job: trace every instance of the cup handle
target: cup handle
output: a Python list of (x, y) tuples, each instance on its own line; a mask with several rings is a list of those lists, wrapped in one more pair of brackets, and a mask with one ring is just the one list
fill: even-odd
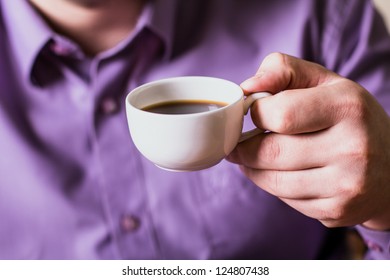
[[(272, 94), (268, 92), (256, 92), (258, 93), (254, 93), (246, 97), (246, 99), (244, 101), (244, 114), (246, 115), (248, 112), (253, 103), (257, 100), (266, 97), (271, 96)], [(265, 132), (264, 131), (258, 128), (255, 128), (253, 129), (242, 133), (240, 138), (239, 139), (238, 143), (242, 142), (250, 138), (263, 132)]]

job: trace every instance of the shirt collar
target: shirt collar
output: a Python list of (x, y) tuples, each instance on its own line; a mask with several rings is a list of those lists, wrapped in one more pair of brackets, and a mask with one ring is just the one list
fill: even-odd
[(151, 15), (149, 24), (148, 24), (152, 31), (158, 35), (161, 39), (165, 47), (164, 50), (164, 57), (167, 58), (171, 56), (173, 49), (174, 33), (175, 27), (174, 29), (176, 15), (176, 11), (178, 4), (178, 0), (156, 0), (151, 2), (152, 7), (150, 10)]
[(10, 45), (18, 65), (20, 66), (23, 77), (27, 78), (31, 78), (31, 71), (38, 55), (42, 49), (49, 41), (53, 37), (53, 33), (38, 13), (26, 0), (15, 0), (11, 1), (7, 0), (0, 0), (2, 8), (4, 22)]
[[(22, 74), (25, 79), (32, 79), (32, 70), (39, 54), (46, 45), (53, 39), (59, 37), (47, 24), (38, 12), (25, 0), (0, 0), (5, 27), (7, 31), (8, 38), (16, 60), (21, 69)], [(161, 39), (164, 46), (164, 58), (170, 57), (172, 51), (174, 24), (176, 7), (177, 0), (151, 0), (145, 7), (137, 25), (137, 29), (141, 29), (146, 26)], [(109, 50), (104, 56), (108, 55), (114, 50)], [(135, 34), (139, 30), (135, 30)]]

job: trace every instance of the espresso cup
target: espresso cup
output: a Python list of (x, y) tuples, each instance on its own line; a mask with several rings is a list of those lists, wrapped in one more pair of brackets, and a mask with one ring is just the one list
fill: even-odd
[(244, 99), (243, 90), (236, 84), (227, 80), (209, 77), (186, 76), (160, 80), (148, 83), (134, 89), (126, 96), (126, 112), (130, 134), (135, 145), (142, 155), (159, 167), (171, 171), (194, 171), (208, 168), (216, 164), (229, 155), (238, 143), (258, 133), (258, 129), (242, 133), (244, 116), (254, 101), (270, 95), (265, 92), (253, 94)]

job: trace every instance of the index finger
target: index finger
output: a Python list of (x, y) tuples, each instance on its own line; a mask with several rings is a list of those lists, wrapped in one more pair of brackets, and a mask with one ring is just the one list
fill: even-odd
[(241, 85), (246, 93), (257, 91), (269, 91), (277, 94), (255, 102), (251, 109), (252, 118), (256, 126), (263, 129), (286, 134), (295, 134), (322, 130), (332, 126), (339, 122), (355, 104), (359, 99), (355, 98), (356, 92), (362, 92), (360, 88), (354, 83), (332, 72), (317, 64), (295, 58), (290, 56), (279, 54), (274, 54), (267, 57), (259, 68), (258, 74), (254, 77), (246, 81)]
[(255, 75), (242, 83), (241, 86), (245, 93), (248, 94), (253, 92), (268, 91), (272, 93), (277, 93), (284, 90), (291, 89), (299, 89), (315, 87), (324, 84), (330, 83), (335, 79), (341, 77), (318, 64), (300, 59), (295, 57), (280, 53), (273, 53), (265, 57)]
[(272, 96), (258, 100), (254, 103), (251, 109), (251, 116), (253, 121), (256, 126), (262, 129), (285, 134), (295, 134), (320, 131), (330, 127), (338, 123), (343, 115), (337, 107), (342, 105), (336, 100), (342, 97), (331, 90), (327, 88), (314, 89), (310, 89), (292, 90), (284, 91)]

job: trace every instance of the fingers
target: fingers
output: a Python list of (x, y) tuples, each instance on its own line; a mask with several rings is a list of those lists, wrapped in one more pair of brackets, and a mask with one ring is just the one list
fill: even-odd
[(268, 91), (275, 94), (256, 101), (251, 108), (252, 121), (260, 128), (272, 132), (263, 134), (240, 143), (227, 159), (238, 164), (247, 177), (264, 190), (278, 197), (291, 206), (306, 215), (319, 220), (327, 226), (337, 226), (363, 223), (376, 229), (385, 230), (389, 228), (389, 211), (382, 211), (388, 209), (389, 193), (384, 186), (388, 185), (389, 177), (385, 171), (389, 157), (386, 150), (389, 128), (389, 117), (368, 91), (356, 83), (341, 77), (316, 64), (280, 54), (272, 54), (265, 59), (255, 76), (243, 82), (241, 86), (246, 94), (254, 92)]
[(340, 205), (344, 205), (345, 202), (342, 198), (338, 199), (333, 198), (305, 199), (290, 199), (280, 198), (284, 202), (305, 215), (318, 220), (323, 224), (328, 227), (350, 226), (355, 225), (360, 223), (363, 214), (360, 206), (360, 209), (355, 207), (350, 207), (351, 209), (340, 207)]
[(319, 131), (333, 126), (337, 124), (345, 117), (357, 108), (362, 106), (358, 104), (359, 98), (356, 93), (358, 88), (355, 84), (344, 79), (341, 79), (332, 85), (314, 88), (291, 90), (284, 91), (269, 97), (264, 98), (255, 102), (251, 109), (251, 116), (255, 125), (262, 129), (285, 134), (295, 134)]
[(262, 91), (267, 91), (275, 93), (288, 89), (306, 88), (315, 87), (324, 84), (330, 83), (339, 76), (323, 67), (317, 64), (299, 59), (285, 54), (278, 53), (274, 53), (269, 55), (264, 59), (255, 76), (243, 82), (241, 86), (246, 93)]
[(285, 55), (279, 54), (272, 54), (266, 58), (260, 67), (258, 73), (252, 78), (242, 83), (242, 87), (246, 93), (261, 91), (267, 91), (278, 94), (256, 101), (251, 108), (251, 114), (254, 124), (262, 129), (285, 134), (294, 134), (318, 131), (335, 125), (349, 113), (348, 111), (355, 106), (360, 97), (356, 98), (356, 92), (362, 93), (363, 89), (356, 84), (335, 74), (316, 64)]
[[(325, 167), (294, 171), (265, 170), (261, 170), (240, 166), (243, 173), (257, 185), (269, 193), (283, 199), (291, 199), (295, 200), (306, 199), (316, 199), (332, 197), (336, 191), (335, 185), (331, 176), (333, 171), (331, 167)], [(319, 178), (323, 178), (320, 181)]]
[[(330, 163), (333, 159), (333, 152), (328, 149), (329, 146), (333, 146), (334, 139), (331, 137), (320, 135), (320, 133), (315, 133), (296, 135), (287, 135), (272, 133), (266, 133), (251, 138), (239, 144), (231, 154), (226, 158), (231, 162), (247, 166), (251, 168), (273, 170), (300, 170), (324, 166)], [(327, 142), (328, 137), (331, 142)]]
[[(364, 163), (367, 159), (367, 142), (361, 132), (357, 132), (351, 131), (347, 124), (340, 124), (339, 126), (333, 127), (319, 132), (294, 135), (286, 135), (274, 133), (264, 133), (251, 138), (237, 145), (230, 155), (226, 158), (231, 162), (256, 170), (263, 171), (269, 170), (288, 171), (298, 171), (338, 165), (340, 169), (348, 169), (348, 173), (355, 172), (359, 174), (365, 171), (356, 169), (357, 163)], [(338, 174), (339, 178), (346, 178), (346, 174)], [(354, 171), (349, 167), (355, 165)], [(347, 136), (342, 134), (347, 131)], [(335, 173), (331, 178), (336, 178)]]

